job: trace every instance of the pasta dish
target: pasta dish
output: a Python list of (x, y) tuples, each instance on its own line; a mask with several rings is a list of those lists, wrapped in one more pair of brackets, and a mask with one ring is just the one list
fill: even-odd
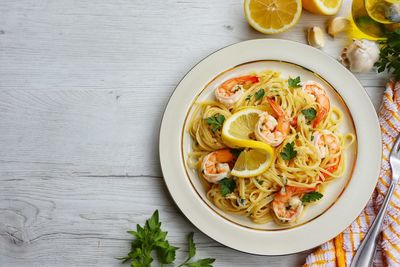
[(284, 77), (278, 72), (269, 70), (227, 79), (214, 89), (215, 99), (196, 103), (196, 109), (190, 119), (188, 129), (193, 143), (188, 159), (189, 167), (195, 169), (207, 192), (207, 198), (218, 208), (224, 211), (246, 216), (256, 223), (263, 224), (273, 220), (278, 224), (295, 224), (308, 205), (318, 205), (318, 201), (323, 198), (324, 189), (332, 180), (341, 176), (344, 171), (344, 151), (355, 141), (355, 135), (348, 133), (340, 133), (339, 128), (343, 119), (342, 111), (331, 105), (329, 97), (323, 85), (315, 81), (302, 81), (300, 77)]

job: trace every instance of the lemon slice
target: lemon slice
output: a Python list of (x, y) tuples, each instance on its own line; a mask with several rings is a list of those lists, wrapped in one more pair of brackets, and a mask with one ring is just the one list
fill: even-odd
[(222, 130), (222, 137), (225, 143), (229, 144), (232, 146), (251, 148), (241, 152), (235, 164), (231, 174), (238, 177), (249, 177), (258, 175), (264, 172), (270, 165), (274, 155), (272, 147), (265, 143), (251, 139), (254, 134), (255, 128), (260, 116), (263, 112), (262, 110), (254, 108), (246, 108), (235, 113), (225, 121)]
[(259, 175), (266, 171), (270, 165), (272, 161), (272, 155), (268, 151), (257, 149), (252, 149), (248, 150), (245, 150), (241, 152), (231, 172), (232, 175), (238, 177), (250, 177)]
[(332, 15), (336, 14), (339, 10), (342, 4), (342, 0), (303, 0), (302, 3), (303, 7), (308, 11), (316, 14), (327, 15)]
[(244, 0), (244, 10), (245, 16), (248, 22), (252, 27), (261, 32), (267, 34), (273, 34), (282, 32), (287, 30), (295, 25), (299, 19), (302, 11), (302, 5), (301, 0)]

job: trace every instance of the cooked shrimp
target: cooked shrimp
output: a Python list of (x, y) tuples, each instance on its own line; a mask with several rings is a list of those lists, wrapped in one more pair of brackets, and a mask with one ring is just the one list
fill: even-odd
[(269, 144), (275, 147), (281, 144), (287, 136), (290, 130), (290, 123), (286, 116), (286, 114), (282, 108), (278, 105), (272, 99), (268, 99), (269, 104), (275, 112), (278, 118), (278, 121), (272, 116), (265, 112), (261, 114), (256, 126), (255, 133), (256, 138), (259, 140)]
[(303, 210), (304, 206), (299, 196), (304, 193), (309, 192), (315, 191), (315, 188), (307, 188), (288, 186), (284, 186), (280, 192), (275, 194), (272, 204), (275, 215), (279, 220), (286, 223), (290, 223), (295, 221), (299, 216)]
[(330, 109), (330, 102), (329, 98), (326, 94), (326, 92), (321, 84), (318, 83), (314, 81), (308, 81), (303, 84), (302, 88), (304, 92), (312, 96), (319, 105), (319, 109), (317, 113), (316, 117), (313, 122), (313, 127), (315, 128), (327, 115)]
[(321, 131), (317, 131), (313, 134), (313, 138), (314, 138), (312, 142), (316, 149), (321, 159), (325, 158), (327, 155), (331, 154), (335, 154), (339, 152), (340, 150), (340, 141), (337, 135), (336, 135), (332, 132), (328, 130), (323, 130)]
[(204, 177), (207, 181), (212, 183), (216, 183), (229, 175), (231, 169), (229, 163), (233, 164), (231, 163), (234, 161), (235, 157), (229, 149), (223, 149), (212, 152), (205, 156), (202, 162), (202, 172)]
[(257, 83), (259, 80), (257, 76), (247, 75), (248, 76), (243, 76), (230, 79), (221, 84), (215, 91), (215, 95), (217, 100), (229, 108), (233, 106), (241, 97), (244, 93), (243, 86), (255, 83)]

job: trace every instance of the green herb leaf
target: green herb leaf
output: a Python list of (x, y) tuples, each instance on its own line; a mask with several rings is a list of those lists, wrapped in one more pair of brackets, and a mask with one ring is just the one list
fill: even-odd
[(315, 140), (314, 139), (314, 135), (311, 135), (311, 141)]
[(235, 183), (234, 179), (225, 177), (227, 178), (225, 178), (219, 181), (221, 195), (225, 197), (227, 195), (233, 192), (236, 187), (236, 183)]
[(316, 116), (317, 112), (314, 108), (309, 108), (301, 111), (302, 113), (305, 117), (308, 122), (312, 121)]
[[(151, 263), (153, 262), (152, 252), (156, 250), (158, 261), (162, 264), (172, 264), (175, 260), (177, 247), (171, 246), (166, 238), (168, 233), (161, 230), (161, 223), (159, 220), (159, 214), (157, 209), (145, 223), (143, 227), (137, 224), (136, 231), (127, 231), (136, 238), (131, 244), (131, 250), (126, 257), (116, 258), (124, 263), (130, 261), (131, 267), (151, 267)], [(190, 233), (188, 237), (188, 257), (186, 261), (178, 266), (208, 267), (212, 267), (211, 262), (212, 264), (216, 259), (202, 259), (195, 262), (187, 263), (196, 255), (196, 248), (193, 239), (193, 233)]]
[(297, 156), (297, 152), (294, 148), (294, 142), (290, 142), (292, 143), (287, 143), (280, 154), (282, 158), (282, 159), (286, 160), (290, 160)]
[(209, 258), (204, 258), (206, 259), (201, 259), (194, 262), (188, 263), (187, 262), (186, 266), (191, 267), (211, 267), (213, 266), (212, 263), (215, 262), (215, 259)]
[(256, 182), (260, 185), (262, 185), (264, 181), (262, 180), (256, 179)]
[(318, 192), (308, 192), (310, 193), (306, 193), (301, 199), (303, 203), (308, 203), (316, 201), (322, 198), (323, 196), (324, 195)]
[(216, 115), (209, 117), (205, 119), (207, 124), (211, 126), (211, 129), (213, 132), (214, 133), (222, 128), (223, 124), (225, 120), (225, 116), (220, 114), (216, 114)]
[(252, 96), (251, 94), (249, 95), (245, 98), (245, 100), (250, 101)]
[(300, 76), (297, 77), (293, 79), (291, 78), (288, 79), (288, 84), (289, 88), (296, 88), (301, 87), (300, 82), (301, 82), (300, 77)]
[(386, 33), (387, 40), (381, 41), (380, 58), (375, 64), (378, 72), (382, 72), (386, 70), (393, 75), (395, 79), (400, 80), (400, 30), (396, 29), (395, 31), (391, 32)]
[(188, 260), (189, 260), (195, 256), (196, 252), (196, 248), (195, 244), (193, 240), (194, 233), (192, 232), (191, 232), (188, 237), (188, 251), (189, 255), (187, 256), (189, 257)]
[(265, 94), (265, 93), (264, 89), (259, 89), (255, 94), (255, 100), (257, 101), (263, 98)]

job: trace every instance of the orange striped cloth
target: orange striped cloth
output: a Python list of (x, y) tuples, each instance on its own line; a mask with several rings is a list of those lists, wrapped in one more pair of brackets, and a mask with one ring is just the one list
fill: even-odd
[[(370, 200), (365, 208), (356, 220), (351, 225), (335, 238), (325, 243), (306, 258), (306, 262), (302, 267), (336, 267), (349, 266), (354, 254), (374, 219), (382, 203), (391, 179), (391, 172), (388, 160), (391, 148), (397, 136), (400, 132), (400, 83), (389, 82), (385, 90), (383, 101), (379, 113), (379, 120), (382, 133), (383, 152), (382, 157), (382, 165), (380, 175), (377, 186)], [(400, 266), (400, 187), (394, 191), (384, 222), (380, 246), (374, 260), (374, 266)]]

